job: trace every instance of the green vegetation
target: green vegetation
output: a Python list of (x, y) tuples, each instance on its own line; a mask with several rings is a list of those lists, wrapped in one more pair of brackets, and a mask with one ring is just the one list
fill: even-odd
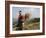
[[(40, 28), (40, 18), (33, 18), (33, 19), (26, 21), (23, 28), (25, 28), (22, 30), (39, 30)], [(13, 30), (16, 30), (17, 26), (16, 28), (17, 24), (15, 24), (17, 23), (13, 24)]]

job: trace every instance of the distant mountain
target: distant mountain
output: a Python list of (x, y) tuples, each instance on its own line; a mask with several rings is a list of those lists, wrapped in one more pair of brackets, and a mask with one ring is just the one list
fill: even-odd
[(33, 18), (29, 20), (28, 23), (40, 22), (40, 18)]

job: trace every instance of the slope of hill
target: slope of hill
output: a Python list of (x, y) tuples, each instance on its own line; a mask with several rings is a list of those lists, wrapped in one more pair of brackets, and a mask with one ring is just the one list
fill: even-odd
[[(24, 25), (23, 30), (39, 30), (40, 28), (40, 18), (33, 18), (33, 19), (26, 21)], [(14, 27), (13, 30), (16, 30), (17, 29), (16, 25), (18, 24), (16, 24), (12, 27)]]

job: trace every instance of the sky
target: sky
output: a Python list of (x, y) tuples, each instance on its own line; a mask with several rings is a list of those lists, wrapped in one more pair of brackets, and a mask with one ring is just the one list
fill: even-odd
[(40, 8), (36, 8), (26, 7), (12, 7), (12, 17), (16, 19), (18, 18), (19, 13), (20, 9), (22, 12), (21, 13), (22, 15), (26, 13), (30, 13), (32, 16), (29, 18), (36, 18), (40, 17)]

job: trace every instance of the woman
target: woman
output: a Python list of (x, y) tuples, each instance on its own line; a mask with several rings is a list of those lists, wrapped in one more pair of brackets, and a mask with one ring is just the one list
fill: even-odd
[(24, 16), (21, 15), (21, 11), (19, 11), (18, 23), (17, 28), (18, 26), (17, 30), (22, 30), (23, 28), (23, 24), (22, 24), (24, 21)]

